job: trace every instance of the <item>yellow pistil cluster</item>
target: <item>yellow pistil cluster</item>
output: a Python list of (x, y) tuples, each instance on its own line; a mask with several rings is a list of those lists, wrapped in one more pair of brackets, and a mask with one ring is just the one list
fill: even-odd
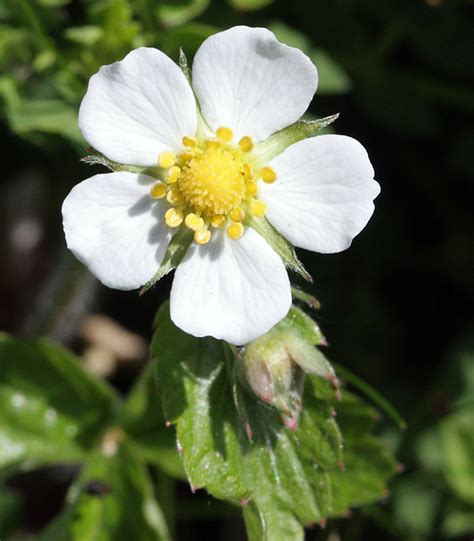
[(165, 223), (173, 229), (183, 225), (194, 232), (194, 239), (197, 244), (206, 244), (211, 238), (213, 229), (225, 227), (228, 236), (233, 239), (239, 239), (244, 233), (244, 223), (246, 215), (261, 217), (265, 215), (266, 205), (258, 198), (258, 183), (260, 179), (268, 184), (274, 182), (277, 176), (274, 170), (267, 166), (254, 173), (252, 165), (252, 151), (255, 145), (249, 136), (242, 137), (236, 146), (231, 144), (235, 134), (227, 127), (221, 127), (216, 130), (216, 138), (200, 141), (191, 136), (185, 136), (182, 140), (185, 150), (178, 156), (168, 151), (161, 153), (158, 158), (158, 165), (164, 172), (164, 179), (151, 187), (150, 194), (153, 199), (165, 198), (171, 206), (165, 213)]

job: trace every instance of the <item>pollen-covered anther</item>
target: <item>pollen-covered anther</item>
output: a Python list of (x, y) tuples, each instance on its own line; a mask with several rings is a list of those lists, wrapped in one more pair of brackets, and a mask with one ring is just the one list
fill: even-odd
[(196, 138), (191, 136), (185, 136), (182, 138), (182, 142), (183, 146), (193, 148), (197, 146), (198, 142)]
[(216, 132), (217, 137), (222, 141), (225, 142), (230, 142), (233, 138), (234, 135), (232, 129), (231, 129), (227, 127), (219, 127)]
[(203, 218), (193, 213), (189, 213), (186, 217), (185, 220), (185, 224), (188, 228), (197, 232), (198, 231), (204, 228), (204, 222)]
[(173, 184), (177, 182), (181, 173), (181, 171), (180, 167), (176, 166), (172, 166), (168, 171), (168, 174), (166, 180), (167, 184)]
[(160, 167), (168, 169), (174, 165), (175, 165), (176, 161), (176, 156), (173, 152), (169, 151), (165, 151), (160, 154), (158, 159), (158, 163)]
[(223, 143), (222, 140), (218, 139), (208, 139), (210, 140), (206, 140), (204, 144), (207, 149), (214, 148), (221, 148)]
[(248, 136), (243, 136), (239, 141), (239, 146), (243, 153), (244, 152), (250, 152), (254, 149), (254, 144), (252, 138)]
[(196, 243), (202, 245), (208, 243), (211, 238), (211, 232), (207, 229), (204, 228), (194, 232), (194, 239)]
[(165, 197), (167, 190), (167, 185), (161, 182), (157, 182), (151, 187), (150, 192), (150, 196), (154, 199), (161, 199)]
[(171, 208), (166, 211), (165, 216), (165, 221), (168, 226), (168, 227), (173, 228), (179, 227), (183, 221), (184, 217), (182, 212), (177, 210), (173, 208)]
[(240, 222), (244, 219), (245, 213), (245, 211), (240, 207), (235, 207), (230, 213), (230, 217), (232, 221), (236, 222)]
[(180, 205), (185, 202), (184, 201), (183, 195), (181, 193), (178, 189), (172, 188), (174, 189), (171, 189), (167, 192), (166, 197), (167, 201), (172, 205), (176, 206)]
[(249, 196), (255, 196), (258, 192), (258, 187), (256, 183), (252, 181), (246, 184), (246, 195)]
[(231, 239), (236, 240), (240, 238), (243, 235), (244, 231), (244, 226), (239, 222), (233, 222), (227, 229), (227, 234)]
[(210, 222), (212, 226), (218, 228), (223, 226), (226, 220), (226, 217), (223, 215), (215, 215), (211, 218)]
[(261, 177), (264, 182), (270, 184), (276, 181), (277, 177), (277, 175), (274, 169), (268, 166), (266, 166), (261, 169), (260, 174)]
[(262, 217), (265, 215), (266, 211), (266, 206), (264, 202), (259, 200), (255, 200), (251, 202), (250, 207), (250, 211), (253, 216), (258, 217)]

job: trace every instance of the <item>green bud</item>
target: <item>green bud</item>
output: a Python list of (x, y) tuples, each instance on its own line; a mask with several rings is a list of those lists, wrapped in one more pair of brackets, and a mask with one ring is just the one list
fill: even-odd
[(298, 416), (301, 409), (301, 394), (303, 379), (303, 373), (294, 362), (286, 346), (287, 342), (291, 340), (291, 336), (277, 331), (270, 331), (269, 333), (255, 340), (246, 346), (240, 365), (240, 374), (243, 381), (259, 399), (275, 408), (279, 411), (286, 426), (291, 429), (296, 429)]
[(297, 427), (298, 417), (302, 407), (302, 393), (305, 373), (309, 373), (323, 378), (331, 382), (336, 393), (336, 398), (339, 399), (339, 384), (333, 369), (331, 365), (320, 351), (313, 346), (326, 343), (316, 323), (300, 309), (296, 307), (292, 307), (287, 317), (278, 324), (267, 334), (253, 341), (244, 348), (239, 365), (239, 374), (246, 386), (261, 400), (279, 411), (286, 426), (294, 431)]

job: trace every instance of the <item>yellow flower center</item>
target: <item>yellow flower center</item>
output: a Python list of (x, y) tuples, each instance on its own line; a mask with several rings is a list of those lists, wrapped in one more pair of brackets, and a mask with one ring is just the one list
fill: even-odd
[(221, 127), (216, 130), (216, 139), (201, 141), (192, 136), (184, 136), (182, 142), (186, 150), (177, 156), (169, 151), (163, 152), (158, 158), (158, 166), (165, 171), (163, 181), (153, 185), (150, 191), (150, 196), (155, 199), (166, 198), (171, 207), (165, 213), (165, 221), (169, 228), (186, 227), (194, 231), (194, 239), (197, 244), (206, 244), (212, 238), (212, 230), (225, 227), (228, 236), (237, 241), (244, 233), (246, 215), (262, 218), (266, 210), (264, 203), (258, 199), (258, 181), (262, 180), (267, 183), (273, 183), (277, 178), (276, 172), (268, 166), (262, 168), (258, 171), (253, 171), (252, 162), (253, 140), (247, 136), (242, 137), (235, 146), (231, 143), (234, 137), (231, 128)]
[(180, 191), (185, 201), (192, 207), (208, 216), (217, 215), (226, 215), (240, 204), (245, 195), (246, 187), (241, 163), (230, 151), (211, 147), (191, 159), (183, 168), (178, 183)]

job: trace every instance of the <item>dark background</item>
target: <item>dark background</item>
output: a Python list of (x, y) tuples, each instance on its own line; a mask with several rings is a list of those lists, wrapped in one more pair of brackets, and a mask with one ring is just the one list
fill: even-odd
[[(403, 434), (388, 424), (382, 426), (382, 432), (407, 470), (392, 484), (393, 496), (381, 513), (359, 512), (338, 528), (342, 539), (442, 539), (449, 536), (442, 527), (445, 509), (458, 501), (441, 474), (430, 472), (417, 453), (419, 438), (449, 412), (463, 385), (474, 355), (472, 304), (472, 228), (474, 149), (473, 117), (472, 2), (449, 0), (336, 0), (329, 2), (314, 0), (276, 1), (259, 10), (243, 11), (222, 2), (214, 2), (192, 23), (203, 27), (154, 25), (129, 1), (130, 21), (137, 21), (149, 42), (163, 48), (176, 59), (177, 44), (183, 43), (191, 56), (206, 32), (239, 24), (270, 26), (277, 21), (301, 33), (313, 48), (324, 50), (350, 81), (350, 88), (317, 94), (309, 111), (318, 118), (337, 112), (342, 113), (333, 130), (357, 138), (368, 150), (382, 190), (372, 219), (347, 252), (327, 256), (300, 251), (299, 256), (316, 281), (311, 290), (323, 304), (317, 318), (330, 344), (329, 355), (374, 386), (397, 407), (409, 425)], [(128, 329), (149, 338), (154, 311), (169, 293), (170, 278), (142, 298), (135, 292), (111, 291), (96, 283), (66, 251), (61, 224), (60, 206), (71, 186), (93, 174), (96, 170), (79, 162), (86, 146), (55, 129), (21, 127), (8, 108), (4, 86), (0, 98), (4, 106), (0, 126), (1, 165), (0, 198), (2, 227), (0, 231), (0, 329), (22, 335), (46, 334), (80, 351), (83, 345), (76, 329), (87, 313), (103, 312)], [(58, 508), (67, 483), (48, 472), (43, 472), (16, 480), (27, 494), (25, 525), (32, 529), (43, 525)], [(32, 57), (1, 49), (2, 81), (13, 76), (23, 97), (48, 96), (48, 82), (55, 65), (40, 73), (22, 73)], [(49, 38), (61, 46), (64, 28), (86, 23), (91, 2), (72, 2), (54, 10), (36, 6)], [(237, 519), (220, 518), (209, 521), (184, 520), (179, 524), (180, 539), (227, 539), (243, 539)], [(63, 100), (76, 111), (87, 77), (101, 64), (120, 59), (132, 46), (125, 38), (87, 57), (81, 52), (77, 89)], [(421, 525), (405, 515), (403, 499), (421, 486), (424, 494), (433, 495), (428, 519), (420, 510)], [(0, 21), (18, 27), (27, 26), (22, 14), (0, 0)], [(124, 392), (130, 386), (135, 368), (118, 368), (110, 378)], [(52, 495), (49, 504), (38, 505), (46, 490)], [(328, 531), (308, 533), (308, 539), (330, 535)], [(74, 50), (66, 51), (68, 62), (74, 55)], [(37, 54), (33, 38), (30, 55)], [(455, 537), (469, 539), (467, 533)]]

